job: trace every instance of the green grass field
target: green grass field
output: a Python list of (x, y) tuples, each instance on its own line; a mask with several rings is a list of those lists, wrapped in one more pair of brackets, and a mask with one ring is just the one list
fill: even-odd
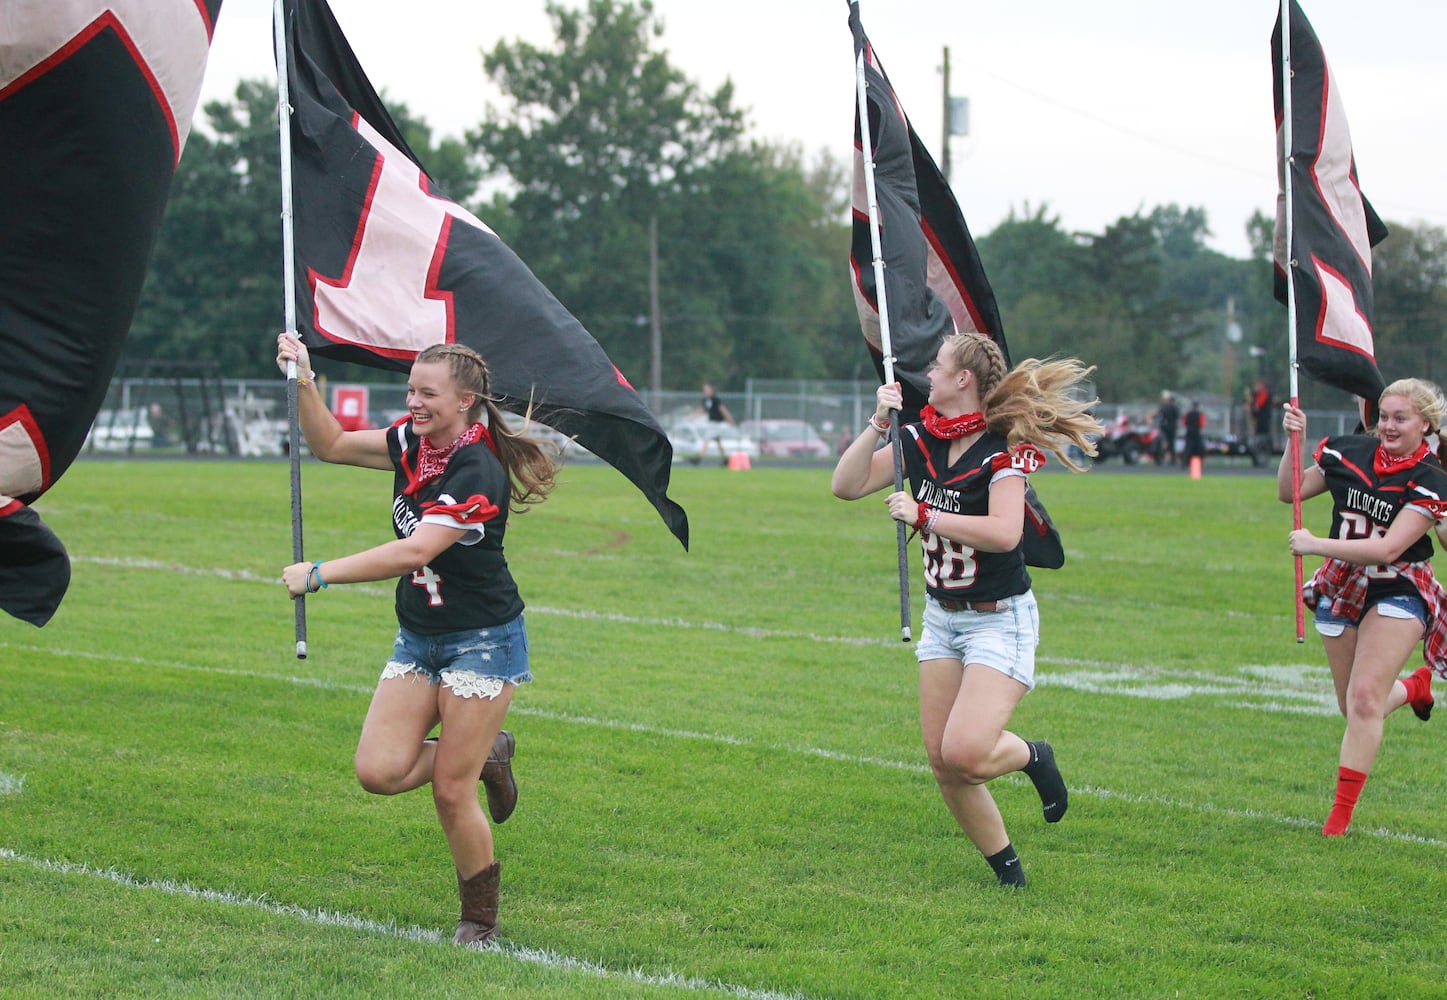
[[(828, 469), (676, 467), (673, 494), (690, 512), (694, 549), (685, 554), (634, 489), (605, 466), (572, 465), (554, 499), (513, 523), (508, 550), (526, 600), (535, 677), (513, 703), (521, 805), (496, 837), (503, 868), (502, 948), (481, 954), (449, 944), (457, 907), (452, 867), (427, 794), (369, 797), (350, 774), (355, 739), (394, 627), (389, 585), (338, 587), (308, 599), (309, 658), (294, 658), (292, 606), (278, 580), (291, 548), (285, 464), (81, 461), (37, 507), (72, 551), (75, 578), (61, 611), (46, 629), (0, 620), (0, 995), (9, 996), (975, 998), (1389, 998), (1447, 996), (1447, 960), (1437, 936), (1447, 882), (1447, 777), (1440, 766), (1447, 707), (1427, 725), (1397, 713), (1348, 838), (1322, 839), (1341, 731), (1319, 641), (1295, 642), (1288, 511), (1268, 475), (1040, 474), (1034, 483), (1062, 529), (1069, 558), (1064, 570), (1035, 574), (1042, 609), (1041, 684), (1015, 714), (1014, 731), (1052, 742), (1072, 793), (1070, 815), (1047, 827), (1030, 783), (1011, 775), (992, 785), (1032, 883), (1022, 892), (1003, 891), (942, 806), (918, 744), (913, 648), (900, 643), (894, 532), (876, 499), (844, 504), (828, 495)], [(388, 476), (308, 463), (304, 475), (308, 556), (338, 556), (387, 539)], [(1325, 527), (1325, 500), (1307, 506), (1307, 524)]]

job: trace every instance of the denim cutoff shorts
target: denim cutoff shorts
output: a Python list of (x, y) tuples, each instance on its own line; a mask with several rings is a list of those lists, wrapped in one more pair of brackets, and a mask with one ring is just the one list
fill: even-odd
[[(1400, 619), (1416, 618), (1422, 623), (1424, 630), (1429, 626), (1429, 618), (1425, 602), (1417, 595), (1398, 595), (1381, 599), (1364, 609), (1364, 615), (1373, 607), (1378, 608), (1378, 614), (1385, 617)], [(1319, 597), (1313, 618), (1317, 632), (1326, 637), (1340, 636), (1347, 627), (1358, 628), (1358, 621), (1347, 617), (1334, 615), (1331, 611), (1332, 601), (1331, 597)]]
[(964, 664), (980, 664), (1000, 672), (1033, 690), (1035, 682), (1035, 654), (1039, 639), (1038, 605), (1032, 592), (1001, 599), (995, 612), (966, 611), (948, 612), (932, 597), (926, 596), (922, 635), (916, 649), (917, 660), (958, 659)]
[(432, 685), (443, 684), (462, 697), (495, 698), (507, 683), (518, 685), (532, 681), (524, 616), (520, 615), (505, 624), (485, 628), (430, 635), (418, 633), (399, 627), (391, 656), (383, 670), (381, 680), (409, 676), (424, 678)]

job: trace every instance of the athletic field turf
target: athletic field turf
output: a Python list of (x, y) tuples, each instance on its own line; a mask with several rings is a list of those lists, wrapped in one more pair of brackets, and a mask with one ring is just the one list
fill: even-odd
[[(1033, 481), (1064, 533), (1068, 566), (1035, 574), (1042, 609), (1041, 684), (1015, 714), (1014, 731), (1052, 742), (1072, 795), (1068, 817), (1047, 827), (1029, 781), (1010, 775), (992, 785), (1031, 883), (1005, 892), (945, 812), (918, 745), (913, 648), (900, 642), (895, 535), (877, 498), (846, 504), (828, 495), (828, 469), (676, 467), (673, 492), (692, 517), (693, 551), (685, 553), (634, 489), (606, 466), (575, 464), (551, 501), (513, 522), (507, 548), (526, 601), (535, 681), (515, 699), (519, 811), (496, 833), (503, 880), (501, 948), (481, 954), (449, 944), (457, 907), (452, 867), (426, 791), (386, 799), (361, 792), (350, 771), (355, 739), (394, 627), (390, 585), (337, 587), (307, 600), (310, 657), (295, 659), (292, 606), (278, 580), (291, 551), (287, 467), (281, 463), (84, 461), (37, 506), (72, 551), (75, 578), (61, 611), (46, 629), (0, 620), (0, 996), (711, 998), (1136, 997), (1406, 998), (1447, 995), (1441, 921), (1447, 889), (1446, 707), (1429, 723), (1394, 714), (1349, 837), (1322, 839), (1342, 730), (1317, 637), (1295, 642), (1289, 507), (1277, 503), (1269, 474), (1040, 473)], [(307, 463), (304, 476), (308, 557), (333, 558), (388, 539), (389, 476)], [(1323, 531), (1329, 510), (1322, 500), (1306, 506), (1307, 524)], [(916, 552), (910, 553), (915, 632), (921, 599)]]

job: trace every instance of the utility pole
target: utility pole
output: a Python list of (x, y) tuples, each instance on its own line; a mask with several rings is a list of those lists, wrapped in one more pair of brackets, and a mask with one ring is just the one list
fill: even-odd
[(649, 304), (650, 326), (650, 390), (654, 407), (658, 407), (661, 401), (661, 320), (659, 298), (658, 252), (657, 217), (652, 214), (649, 221)]
[(951, 112), (950, 67), (950, 51), (948, 46), (944, 46), (942, 70), (943, 83), (942, 98), (942, 144), (941, 171), (947, 185), (951, 182), (951, 161), (950, 150), (952, 129)]
[(1236, 319), (1234, 297), (1227, 297), (1227, 318), (1223, 357), (1223, 393), (1225, 397), (1227, 409), (1227, 433), (1233, 432), (1232, 414), (1236, 411), (1233, 382), (1234, 378), (1234, 366), (1233, 347), (1243, 339), (1242, 328)]

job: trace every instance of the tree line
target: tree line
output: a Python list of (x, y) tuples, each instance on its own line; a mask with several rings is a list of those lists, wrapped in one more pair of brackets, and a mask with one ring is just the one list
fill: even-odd
[[(755, 378), (873, 379), (855, 314), (849, 270), (848, 166), (841, 157), (753, 140), (729, 82), (707, 93), (670, 62), (661, 47), (663, 28), (647, 0), (590, 0), (579, 10), (548, 2), (554, 45), (504, 41), (481, 55), (484, 69), (506, 98), (462, 137), (439, 136), (404, 104), (387, 102), (409, 141), (442, 189), (487, 222), (590, 331), (635, 386), (650, 384), (650, 243), (655, 249), (664, 389), (689, 389), (709, 380), (727, 391)], [(1211, 225), (1203, 208), (1163, 205), (1122, 217), (1098, 234), (1068, 230), (1049, 205), (1024, 205), (978, 241), (1014, 358), (1066, 353), (1098, 366), (1097, 389), (1108, 402), (1149, 401), (1167, 388), (1191, 395), (1234, 394), (1256, 377), (1266, 377), (1281, 395), (1287, 382), (1285, 309), (1271, 299), (1270, 222), (1262, 213), (1242, 222), (1253, 242), (1251, 260), (1231, 259), (1207, 247)], [(276, 89), (268, 80), (240, 82), (232, 100), (208, 103), (185, 148), (127, 349), (128, 359), (211, 361), (228, 377), (272, 377), (271, 344), (283, 321)], [(1376, 249), (1374, 276), (1378, 359), (1385, 376), (1446, 377), (1447, 232), (1438, 227), (1389, 223), (1393, 235)], [(1341, 394), (1302, 383), (1307, 405), (1341, 405)], [(384, 373), (352, 371), (344, 377), (383, 380)]]

